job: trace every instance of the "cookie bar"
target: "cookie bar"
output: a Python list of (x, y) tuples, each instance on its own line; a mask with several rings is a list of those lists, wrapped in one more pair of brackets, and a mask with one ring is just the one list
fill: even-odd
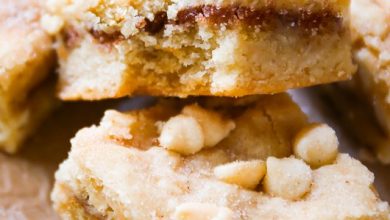
[(243, 95), (277, 93), (288, 89), (348, 79), (355, 70), (352, 60), (349, 25), (349, 0), (311, 0), (307, 1), (293, 0), (270, 1), (266, 0), (254, 1), (207, 1), (203, 0), (195, 1), (112, 1), (104, 0), (83, 2), (75, 1), (49, 1), (48, 7), (51, 14), (47, 19), (47, 24), (52, 33), (58, 33), (60, 68), (59, 97), (65, 100), (75, 100), (79, 99), (92, 100), (119, 97), (136, 94), (160, 95), (185, 97), (190, 95), (245, 96)]
[(40, 21), (42, 5), (39, 1), (15, 0), (2, 0), (0, 4), (0, 149), (10, 153), (15, 152), (27, 136), (37, 127), (39, 123), (48, 113), (52, 106), (52, 102), (54, 99), (54, 89), (47, 82), (43, 83), (54, 66), (54, 53), (51, 48), (51, 39), (49, 35), (44, 32), (40, 25)]
[(358, 161), (345, 154), (338, 154), (338, 141), (334, 131), (326, 125), (318, 124), (308, 124), (306, 117), (285, 93), (273, 96), (253, 97), (242, 99), (229, 99), (203, 98), (188, 100), (169, 99), (160, 101), (157, 105), (148, 109), (123, 113), (111, 110), (107, 111), (99, 125), (81, 129), (71, 142), (72, 146), (68, 159), (62, 163), (55, 176), (56, 181), (52, 196), (54, 207), (63, 219), (249, 219), (317, 219), (321, 218), (334, 219), (386, 219), (390, 213), (387, 202), (381, 202), (373, 186), (374, 175)]
[[(351, 88), (355, 90), (357, 94), (367, 99), (369, 104), (373, 106), (373, 110), (379, 123), (385, 132), (386, 136), (390, 137), (390, 59), (390, 2), (386, 0), (354, 0), (351, 4), (351, 21), (353, 41), (354, 57), (359, 66), (359, 71), (355, 78), (354, 83)], [(390, 144), (378, 144), (377, 146), (382, 161), (390, 162)]]

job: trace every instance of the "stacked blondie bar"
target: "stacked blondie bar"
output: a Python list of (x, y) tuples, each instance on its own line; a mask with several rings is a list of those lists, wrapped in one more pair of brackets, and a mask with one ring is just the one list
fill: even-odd
[[(326, 92), (331, 94), (331, 98), (338, 103), (348, 103), (346, 100), (353, 98), (357, 104), (348, 104), (340, 111), (354, 112), (357, 116), (364, 108), (364, 114), (360, 113), (360, 117), (351, 118), (348, 123), (360, 124), (364, 123), (375, 132), (367, 131), (366, 126), (358, 126), (352, 131), (356, 136), (361, 137), (365, 134), (369, 134), (369, 138), (363, 141), (367, 145), (374, 149), (379, 160), (384, 163), (390, 164), (390, 94), (389, 96), (390, 87), (390, 2), (386, 0), (379, 0), (375, 1), (367, 0), (354, 0), (351, 5), (351, 14), (353, 18), (351, 24), (354, 58), (359, 67), (358, 73), (351, 82), (342, 84), (336, 88), (328, 89)], [(342, 104), (337, 104), (337, 106), (345, 106)], [(349, 93), (345, 99), (344, 96)]]
[[(55, 185), (51, 196), (54, 208), (63, 219), (169, 219), (180, 220), (281, 219), (388, 219), (390, 215), (388, 204), (380, 200), (373, 184), (374, 176), (362, 163), (346, 154), (339, 152), (339, 142), (334, 130), (326, 124), (309, 122), (306, 116), (285, 91), (291, 89), (350, 79), (357, 68), (353, 65), (350, 31), (349, 0), (196, 0), (145, 0), (46, 0), (47, 13), (39, 17), (39, 29), (53, 36), (58, 60), (58, 97), (63, 100), (93, 101), (139, 95), (157, 96), (155, 103), (147, 108), (122, 112), (107, 109), (100, 124), (81, 129), (71, 141), (72, 147), (67, 158), (60, 166), (55, 175)], [(45, 73), (40, 68), (30, 72), (38, 78), (37, 73)], [(1, 74), (12, 80), (12, 71)], [(15, 94), (9, 94), (10, 100), (17, 100)], [(39, 62), (49, 66), (43, 57)], [(17, 16), (30, 15), (24, 11)], [(17, 0), (28, 4), (32, 1)], [(25, 61), (24, 65), (36, 66)], [(0, 123), (7, 121), (0, 116)], [(26, 76), (25, 81), (34, 81)], [(34, 59), (40, 56), (36, 51)]]
[(0, 5), (0, 149), (10, 153), (15, 152), (26, 138), (36, 129), (40, 122), (50, 111), (53, 107), (54, 99), (53, 88), (46, 78), (53, 67), (55, 62), (51, 45), (51, 38), (43, 29), (40, 25), (40, 19), (43, 13), (43, 5), (37, 0), (20, 0), (16, 1), (10, 0), (1, 0)]

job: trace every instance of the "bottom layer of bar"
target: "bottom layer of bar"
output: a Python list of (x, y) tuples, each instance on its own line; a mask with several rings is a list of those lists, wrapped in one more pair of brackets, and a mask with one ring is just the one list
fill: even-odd
[[(72, 149), (67, 160), (62, 164), (56, 174), (56, 182), (52, 197), (55, 208), (64, 219), (211, 219), (316, 219), (320, 218), (335, 219), (388, 218), (389, 208), (387, 202), (381, 202), (373, 186), (374, 176), (361, 163), (345, 154), (334, 154), (335, 158), (320, 166), (309, 166), (297, 156), (294, 146), (305, 137), (297, 134), (308, 128), (313, 128), (308, 123), (305, 116), (287, 95), (278, 95), (234, 100), (230, 99), (197, 99), (184, 101), (166, 100), (149, 109), (125, 113), (107, 111), (99, 126), (82, 129), (72, 141)], [(199, 150), (193, 148), (200, 139), (205, 141)], [(321, 133), (313, 138), (321, 139), (325, 133)]]

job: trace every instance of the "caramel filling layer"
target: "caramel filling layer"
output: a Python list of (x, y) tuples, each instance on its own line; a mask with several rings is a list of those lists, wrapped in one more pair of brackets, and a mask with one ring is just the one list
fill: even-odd
[(342, 27), (342, 17), (328, 9), (317, 12), (313, 12), (309, 10), (302, 9), (294, 10), (280, 10), (270, 7), (266, 7), (259, 9), (254, 9), (246, 7), (235, 6), (225, 7), (218, 7), (210, 5), (206, 5), (204, 6), (198, 6), (185, 9), (178, 12), (177, 17), (173, 23), (178, 24), (193, 24), (202, 20), (206, 20), (214, 24), (233, 24), (236, 22), (242, 22), (249, 26), (270, 27), (276, 27), (276, 25), (288, 26), (292, 28), (301, 27), (306, 29), (323, 28), (330, 29)]
[[(256, 28), (260, 30), (272, 30), (278, 28), (297, 29), (302, 32), (308, 34), (318, 34), (336, 32), (342, 31), (343, 27), (343, 17), (339, 14), (329, 9), (314, 12), (306, 9), (290, 10), (278, 10), (271, 7), (267, 7), (259, 9), (255, 9), (247, 7), (233, 6), (218, 7), (211, 5), (205, 5), (188, 8), (179, 11), (175, 19), (168, 19), (166, 12), (157, 12), (153, 21), (146, 19), (138, 24), (137, 28), (152, 34), (157, 34), (161, 32), (167, 24), (176, 25), (182, 25), (190, 28), (198, 23), (205, 22), (215, 25), (224, 25), (228, 27), (232, 27), (236, 24), (243, 24), (250, 28)], [(102, 43), (124, 39), (120, 32), (109, 34), (99, 31), (93, 30), (89, 32), (98, 40)]]

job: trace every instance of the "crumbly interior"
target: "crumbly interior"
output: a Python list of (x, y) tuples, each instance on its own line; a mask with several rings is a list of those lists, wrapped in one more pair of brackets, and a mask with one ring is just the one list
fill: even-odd
[[(307, 193), (295, 200), (287, 199), (280, 196), (271, 196), (263, 190), (262, 185), (250, 190), (217, 178), (214, 174), (214, 168), (237, 161), (268, 160), (272, 155), (278, 158), (287, 157), (284, 161), (297, 161), (303, 163), (292, 156), (292, 139), (297, 132), (307, 125), (306, 117), (286, 94), (245, 100), (244, 104), (239, 101), (223, 101), (219, 102), (196, 100), (205, 109), (216, 111), (227, 120), (234, 120), (235, 128), (222, 141), (212, 148), (205, 148), (193, 155), (185, 156), (165, 149), (159, 146), (158, 139), (161, 123), (178, 114), (183, 106), (191, 103), (163, 102), (147, 110), (124, 113), (108, 111), (99, 126), (82, 129), (72, 141), (72, 149), (67, 160), (62, 164), (56, 175), (56, 182), (52, 197), (55, 208), (64, 219), (191, 219), (184, 216), (227, 216), (231, 219), (317, 219), (321, 218), (332, 219), (387, 219), (389, 214), (388, 204), (380, 201), (372, 185), (374, 177), (361, 163), (344, 154), (339, 154), (336, 160), (331, 164), (315, 169), (308, 168), (312, 179)], [(299, 170), (290, 170), (290, 174), (283, 177), (294, 176)], [(237, 163), (232, 163), (233, 167), (237, 168)], [(239, 170), (246, 169), (244, 165)]]
[[(351, 21), (353, 40), (354, 57), (359, 66), (359, 71), (355, 81), (359, 88), (357, 88), (361, 95), (366, 96), (373, 105), (378, 121), (390, 138), (390, 96), (389, 94), (390, 88), (390, 6), (387, 0), (353, 0), (351, 6)], [(389, 152), (389, 149), (380, 149), (378, 151)], [(382, 158), (383, 161), (390, 161), (390, 158)], [(388, 148), (386, 144), (378, 148)]]
[[(281, 92), (287, 89), (341, 80), (349, 78), (355, 69), (351, 61), (347, 10), (349, 1), (339, 1), (325, 2), (312, 0), (309, 4), (302, 1), (279, 1), (268, 5), (265, 1), (240, 1), (239, 6), (256, 10), (261, 9), (264, 13), (263, 17), (240, 20), (240, 15), (234, 14), (233, 18), (221, 21), (215, 18), (199, 18), (206, 15), (205, 10), (193, 18), (188, 15), (182, 16), (181, 21), (176, 21), (183, 10), (204, 5), (212, 5), (215, 9), (234, 6), (238, 4), (230, 1), (207, 2), (181, 1), (135, 1), (126, 2), (118, 1), (86, 1), (82, 3), (55, 1), (49, 5), (53, 18), (62, 20), (58, 29), (60, 68), (60, 97), (67, 100), (86, 99), (90, 100), (125, 96), (135, 94), (167, 95), (172, 96), (207, 95), (230, 96), (242, 96), (252, 94)], [(305, 15), (298, 14), (301, 9), (309, 14), (318, 13), (318, 17), (308, 20), (304, 20)], [(289, 15), (282, 15), (286, 10)]]
[(54, 61), (51, 46), (51, 39), (49, 35), (45, 33), (39, 25), (39, 21), (41, 13), (40, 1), (32, 1), (18, 0), (19, 1), (3, 0), (0, 6), (0, 148), (10, 153), (15, 152), (23, 141), (33, 130), (48, 112), (51, 106), (51, 102), (54, 98), (52, 94), (53, 90), (50, 85), (46, 85), (42, 88), (38, 88), (52, 69)]

